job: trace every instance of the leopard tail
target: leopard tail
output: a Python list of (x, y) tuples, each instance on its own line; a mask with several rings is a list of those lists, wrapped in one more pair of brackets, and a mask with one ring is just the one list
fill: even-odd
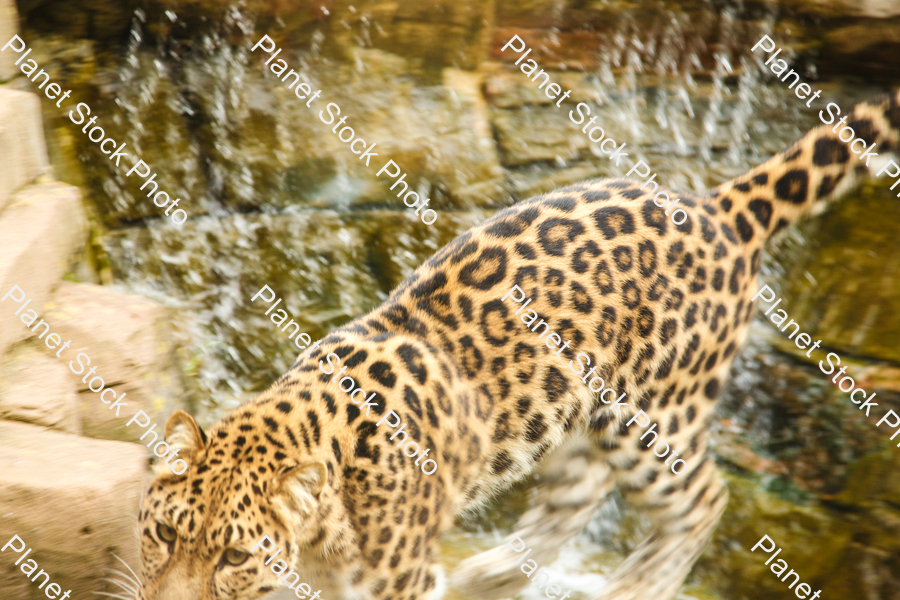
[[(900, 89), (857, 105), (848, 113), (836, 113), (840, 108), (835, 104), (829, 104), (818, 113), (823, 122), (833, 122), (813, 129), (787, 149), (745, 174), (710, 190), (724, 216), (719, 216), (746, 244), (755, 240), (763, 241), (789, 225), (808, 215), (817, 214), (831, 201), (839, 198), (862, 183), (865, 179), (882, 171), (881, 178), (900, 171), (895, 153), (900, 146)], [(855, 137), (844, 142), (851, 133), (843, 127), (852, 128)], [(838, 122), (846, 115), (844, 125)], [(893, 159), (893, 167), (887, 163)]]

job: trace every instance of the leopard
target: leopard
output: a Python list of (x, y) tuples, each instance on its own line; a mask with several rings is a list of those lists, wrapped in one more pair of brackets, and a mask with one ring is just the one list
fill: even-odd
[[(597, 179), (574, 184), (511, 205), (452, 240), (406, 278), (378, 308), (333, 330), (304, 352), (270, 387), (205, 430), (185, 410), (175, 411), (165, 424), (165, 440), (189, 466), (180, 475), (160, 461), (142, 500), (138, 518), (142, 559), (134, 597), (138, 600), (254, 600), (288, 584), (272, 565), (283, 563), (303, 578), (287, 586), (299, 597), (363, 600), (438, 600), (450, 586), (484, 597), (509, 596), (528, 582), (495, 548), (468, 559), (448, 578), (440, 564), (439, 539), (461, 516), (470, 515), (534, 472), (542, 473), (545, 487), (516, 525), (515, 534), (528, 541), (539, 564), (579, 531), (612, 491), (647, 517), (653, 528), (591, 597), (600, 600), (671, 599), (711, 537), (728, 501), (728, 490), (711, 454), (709, 432), (716, 403), (753, 315), (762, 253), (768, 240), (803, 217), (814, 215), (876, 172), (827, 126), (818, 126), (761, 165), (706, 192), (667, 191), (689, 215), (676, 225), (653, 200), (660, 189), (626, 178)], [(846, 124), (884, 155), (892, 156), (900, 143), (900, 92), (894, 91), (854, 106)], [(524, 325), (517, 304), (502, 296), (517, 288), (569, 346), (559, 351)], [(627, 423), (642, 411), (685, 463), (677, 473)], [(428, 448), (437, 466), (430, 474), (404, 452), (385, 416), (396, 415), (417, 447)], [(584, 383), (574, 364), (582, 352), (599, 375), (625, 398), (615, 407)], [(373, 400), (365, 407), (342, 390), (325, 367), (333, 359)]]

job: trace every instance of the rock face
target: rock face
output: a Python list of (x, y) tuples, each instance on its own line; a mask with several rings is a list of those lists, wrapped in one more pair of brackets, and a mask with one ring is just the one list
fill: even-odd
[[(851, 353), (900, 365), (900, 315), (896, 308), (897, 283), (900, 279), (900, 263), (894, 259), (900, 252), (900, 207), (893, 201), (897, 198), (882, 185), (876, 191), (861, 193), (805, 226), (804, 231), (813, 251), (808, 253), (792, 249), (787, 251), (792, 271), (802, 276), (786, 278), (778, 287), (779, 296), (794, 299), (790, 315), (808, 331), (815, 331), (823, 340), (823, 346), (834, 349), (842, 355)], [(822, 305), (814, 300), (822, 296), (830, 299)]]
[[(40, 104), (38, 97), (28, 93), (4, 89), (0, 98), (0, 163), (3, 167), (0, 171), (0, 210), (8, 203), (12, 192), (34, 180), (48, 169), (47, 153), (41, 125)], [(8, 49), (0, 55), (0, 60), (6, 61), (12, 52)], [(0, 24), (4, 23), (3, 7), (0, 3)], [(0, 47), (6, 43), (5, 38)]]
[[(13, 295), (0, 304), (0, 357), (10, 345), (31, 336), (30, 331), (15, 313), (30, 297), (34, 309), (39, 311), (41, 306), (49, 300), (54, 286), (70, 269), (70, 258), (84, 245), (85, 219), (78, 189), (53, 182), (46, 182), (26, 187), (15, 193), (9, 207), (0, 214), (0, 228), (4, 233), (0, 258), (0, 298), (17, 286), (25, 293), (24, 302), (15, 303)], [(7, 92), (0, 89), (0, 103)]]
[[(795, 235), (772, 247), (762, 278), (784, 299), (780, 305), (824, 350), (805, 355), (761, 313), (750, 332), (750, 344), (738, 357), (728, 386), (721, 406), (717, 453), (725, 467), (740, 475), (730, 478), (731, 500), (713, 544), (694, 573), (711, 580), (731, 598), (789, 598), (789, 592), (749, 549), (766, 533), (784, 547), (785, 560), (807, 581), (837, 597), (892, 598), (900, 582), (895, 572), (900, 514), (892, 500), (900, 491), (897, 478), (891, 475), (900, 467), (900, 449), (889, 439), (895, 430), (876, 426), (876, 421), (890, 409), (900, 414), (900, 372), (896, 344), (900, 331), (894, 257), (900, 250), (894, 194), (884, 184), (855, 191), (822, 216), (802, 224)], [(878, 405), (867, 418), (818, 366), (829, 351), (838, 354), (849, 375), (875, 397)]]
[[(144, 449), (136, 445), (120, 442), (94, 440), (30, 425), (0, 421), (0, 546), (17, 534), (33, 550), (30, 555), (64, 590), (73, 589), (72, 598), (83, 598), (101, 586), (100, 580), (112, 568), (122, 569), (111, 553), (118, 554), (134, 568), (139, 564), (139, 549), (135, 531), (135, 516), (140, 500), (141, 482), (146, 472), (147, 459)], [(0, 557), (0, 589), (5, 600), (23, 600), (37, 598), (37, 586), (29, 581), (14, 563), (17, 558), (8, 548)]]
[[(180, 91), (168, 86), (169, 75), (157, 71), (154, 57), (142, 52), (136, 55), (137, 69), (128, 75), (136, 82), (157, 81), (148, 91), (124, 85), (117, 98), (133, 118), (115, 131), (131, 147), (149, 149), (141, 154), (163, 187), (179, 197), (193, 217), (225, 210), (253, 211), (298, 208), (338, 209), (405, 208), (388, 174), (375, 175), (391, 159), (407, 174), (406, 183), (441, 209), (459, 209), (494, 204), (505, 180), (491, 135), (487, 105), (479, 92), (480, 77), (449, 70), (445, 85), (420, 86), (404, 76), (412, 68), (408, 60), (377, 49), (358, 49), (355, 58), (367, 66), (362, 74), (348, 63), (303, 69), (301, 58), (286, 58), (291, 68), (302, 69), (302, 80), (323, 93), (310, 108), (264, 67), (266, 55), (242, 47), (239, 60), (223, 63), (217, 49), (178, 65), (186, 90), (215, 89), (231, 96), (230, 81), (241, 80), (244, 91), (235, 97), (234, 112), (219, 110), (219, 94), (189, 94), (207, 122), (200, 136), (176, 106)], [(91, 180), (104, 181), (105, 192), (92, 197), (105, 226), (115, 228), (140, 218), (155, 224), (161, 212), (136, 182), (91, 144), (84, 146)], [(334, 114), (333, 123), (346, 116), (346, 124), (376, 155), (362, 161), (326, 122)], [(123, 110), (103, 97), (92, 103), (100, 115), (115, 115)]]
[[(118, 393), (127, 392), (133, 407), (142, 408), (155, 419), (161, 419), (182, 400), (180, 371), (172, 366), (175, 352), (167, 334), (168, 314), (158, 304), (146, 299), (94, 285), (61, 282), (83, 252), (88, 227), (78, 188), (45, 180), (29, 183), (42, 172), (36, 167), (48, 163), (44, 146), (22, 142), (16, 159), (0, 165), (0, 180), (18, 186), (5, 210), (0, 211), (0, 231), (4, 232), (0, 247), (0, 298), (19, 288), (0, 304), (0, 359), (18, 342), (33, 344), (50, 360), (64, 366), (83, 350)], [(17, 347), (18, 358), (9, 359), (17, 365), (17, 374), (3, 386), (3, 412), (19, 420), (32, 413), (38, 423), (106, 439), (127, 439), (122, 418), (116, 418), (89, 392), (79, 401), (76, 421), (67, 423), (43, 413), (60, 401), (18, 399), (29, 385), (26, 373), (61, 372), (45, 361), (25, 357)], [(14, 131), (24, 139), (43, 139), (36, 96), (0, 88), (0, 131)], [(15, 314), (18, 309), (24, 308), (29, 298), (28, 309), (33, 309), (63, 341), (71, 340), (73, 344), (64, 357), (57, 358), (29, 328), (23, 319), (27, 313)], [(67, 400), (61, 414), (70, 414)], [(78, 382), (72, 372), (67, 377)]]
[[(150, 0), (137, 16), (111, 0), (27, 0), (26, 32), (42, 64), (51, 64), (91, 106), (112, 135), (130, 143), (192, 210), (184, 227), (161, 226), (152, 201), (54, 108), (47, 111), (60, 150), (77, 169), (89, 205), (106, 228), (101, 241), (119, 284), (179, 306), (177, 311), (117, 290), (59, 281), (85, 241), (85, 220), (76, 191), (48, 182), (33, 185), (43, 159), (35, 98), (0, 93), (0, 205), (13, 202), (0, 216), (0, 231), (18, 241), (8, 249), (0, 238), (0, 283), (25, 281), (37, 307), (88, 353), (114, 387), (159, 421), (183, 396), (166, 321), (171, 318), (195, 398), (210, 399), (206, 422), (272, 382), (300, 352), (249, 297), (268, 284), (313, 340), (377, 305), (404, 277), (448, 240), (513, 201), (582, 179), (624, 174), (593, 148), (567, 115), (578, 102), (588, 102), (604, 127), (635, 158), (645, 158), (666, 187), (700, 189), (728, 179), (781, 150), (818, 119), (756, 63), (748, 48), (765, 32), (773, 36), (799, 71), (896, 77), (900, 3), (889, 0), (784, 0), (776, 3), (640, 2), (545, 0), (316, 2), (251, 0), (239, 6), (229, 0)], [(728, 473), (732, 501), (712, 546), (694, 571), (710, 598), (792, 598), (748, 549), (766, 533), (784, 547), (787, 561), (830, 597), (897, 598), (900, 511), (896, 510), (898, 449), (822, 378), (815, 361), (787, 351), (763, 320), (751, 333), (751, 344), (737, 362), (716, 433), (718, 460)], [(769, 258), (785, 269), (771, 275), (795, 318), (844, 359), (885, 406), (899, 411), (897, 263), (900, 215), (892, 195), (865, 191), (801, 232), (811, 240), (826, 240)], [(82, 383), (32, 341), (6, 302), (0, 304), (0, 417), (103, 438), (134, 439)], [(307, 108), (263, 64), (266, 56), (248, 50), (263, 33), (272, 34), (288, 63), (323, 94), (316, 109)], [(499, 49), (515, 34), (524, 39), (553, 81), (574, 92), (558, 108), (513, 64), (517, 56)], [(387, 177), (373, 174), (389, 158), (400, 164), (413, 188), (432, 199), (440, 220), (428, 229), (406, 211)], [(378, 158), (366, 168), (318, 115), (332, 101), (357, 134), (377, 145)], [(845, 108), (874, 89), (816, 82)], [(10, 142), (28, 138), (38, 145), (2, 156)], [(114, 41), (144, 39), (126, 51)], [(32, 377), (53, 389), (35, 394)], [(41, 555), (54, 550), (51, 542), (38, 540)], [(11, 61), (0, 53), (0, 79)], [(58, 492), (34, 486), (52, 501)]]
[[(567, 114), (577, 101), (589, 100), (601, 105), (601, 118), (613, 127), (612, 138), (631, 140), (661, 123), (714, 130), (704, 145), (729, 148), (746, 135), (696, 119), (677, 120), (675, 108), (641, 111), (635, 107), (669, 97), (663, 104), (707, 103), (707, 98), (687, 100), (686, 92), (717, 73), (739, 78), (755, 59), (747, 51), (760, 34), (758, 15), (751, 10), (720, 18), (702, 1), (687, 2), (674, 6), (545, 0), (474, 3), (466, 2), (376, 2), (357, 9), (352, 3), (250, 2), (252, 9), (226, 17), (227, 2), (151, 2), (146, 20), (134, 19), (134, 36), (186, 41), (177, 61), (156, 55), (158, 46), (147, 42), (131, 51), (127, 67), (97, 77), (120, 83), (79, 89), (114, 138), (138, 149), (168, 191), (180, 197), (192, 216), (219, 214), (220, 210), (257, 211), (318, 208), (365, 210), (401, 202), (388, 188), (393, 181), (373, 174), (390, 158), (414, 178), (413, 185), (443, 211), (499, 206), (509, 194), (518, 198), (553, 187), (528, 170), (571, 168), (570, 182), (588, 175), (619, 175), (589, 153), (586, 136), (571, 125)], [(154, 224), (160, 213), (132, 175), (129, 179), (76, 129), (66, 153), (86, 155), (83, 180), (98, 192), (88, 196), (106, 227), (117, 229), (136, 220)], [(871, 52), (887, 53), (899, 47), (897, 39), (871, 43), (875, 31), (897, 31), (893, 22), (855, 17), (800, 39), (777, 33), (780, 45), (801, 47), (808, 54), (792, 57), (803, 68), (815, 52), (843, 53), (862, 63)], [(520, 35), (534, 50), (532, 56), (572, 95), (559, 110), (520, 71), (496, 68), (513, 64), (518, 55), (498, 51), (512, 35)], [(250, 49), (263, 33), (273, 36), (284, 60), (321, 95), (309, 108), (263, 64), (268, 55)], [(375, 163), (365, 167), (318, 115), (331, 102), (338, 104), (350, 127), (368, 143), (377, 142)], [(70, 47), (37, 37), (41, 60), (60, 62), (77, 82), (91, 78), (105, 55), (75, 61)], [(667, 74), (683, 70), (683, 81), (661, 81), (659, 88), (626, 97), (614, 92), (643, 72)], [(755, 104), (743, 94), (709, 99), (709, 111), (722, 120)], [(677, 132), (665, 147), (643, 139), (642, 145), (663, 154), (691, 151)], [(54, 109), (47, 115), (59, 130), (72, 130), (64, 113)], [(193, 25), (213, 33), (203, 44), (192, 40)], [(27, 23), (44, 24), (37, 15), (60, 2), (44, 2)], [(779, 29), (806, 32), (806, 24), (789, 21)], [(466, 73), (469, 85), (458, 86), (452, 73)], [(716, 83), (697, 96), (722, 94)], [(823, 45), (821, 39), (837, 34), (834, 44)], [(74, 37), (89, 36), (78, 24)], [(685, 106), (688, 114), (703, 107)], [(816, 66), (827, 70), (833, 60)]]
[[(18, 21), (15, 5), (15, 0), (0, 0), (0, 41), (0, 48), (17, 33)], [(0, 83), (8, 80), (12, 78), (17, 70), (14, 64), (15, 60), (9, 52), (0, 53)]]
[[(79, 597), (107, 586), (101, 580), (111, 568), (122, 568), (112, 556), (113, 551), (137, 568), (139, 557), (133, 528), (149, 451), (137, 444), (111, 440), (135, 440), (139, 435), (124, 429), (128, 418), (141, 408), (161, 425), (170, 411), (183, 405), (181, 378), (169, 333), (169, 313), (154, 301), (101, 286), (63, 281), (85, 259), (87, 220), (78, 189), (49, 180), (38, 97), (0, 87), (0, 297), (8, 296), (0, 305), (0, 546), (17, 534), (33, 550), (29, 557), (51, 575), (51, 581)], [(68, 367), (79, 351), (88, 354), (104, 380), (120, 394), (127, 392), (125, 413), (115, 417)], [(31, 600), (39, 591), (13, 563), (11, 548), (0, 559), (0, 589), (4, 600)], [(61, 341), (70, 340), (73, 344), (54, 353), (49, 334), (27, 315), (32, 308)]]
[[(141, 409), (162, 425), (165, 416), (181, 405), (182, 393), (180, 372), (173, 367), (175, 356), (168, 330), (169, 313), (157, 303), (141, 297), (122, 293), (106, 287), (77, 283), (61, 282), (46, 310), (46, 317), (61, 338), (74, 340), (78, 351), (83, 350), (91, 359), (91, 366), (98, 366), (97, 372), (119, 397), (126, 392), (128, 407), (117, 416), (76, 376), (70, 372), (69, 377), (77, 383), (79, 395), (78, 409), (81, 429), (85, 435), (102, 439), (135, 440), (135, 433), (125, 429), (126, 418)], [(70, 351), (69, 358), (75, 359), (75, 351)]]
[(17, 352), (7, 354), (0, 370), (0, 419), (23, 421), (74, 434), (81, 434), (82, 422), (78, 415), (79, 403), (76, 381), (64, 363), (30, 346), (21, 346)]
[[(183, 228), (131, 229), (108, 236), (107, 247), (111, 259), (117, 266), (116, 275), (123, 284), (145, 289), (152, 286), (164, 291), (179, 304), (193, 308), (175, 317), (179, 322), (197, 329), (196, 339), (187, 341), (210, 349), (191, 357), (198, 381), (220, 408), (232, 408), (244, 399), (234, 388), (249, 396), (285, 372), (301, 349), (276, 327), (265, 313), (267, 306), (260, 300), (250, 302), (251, 297), (267, 284), (283, 299), (282, 306), (315, 341), (346, 320), (372, 309), (431, 252), (490, 215), (490, 210), (447, 214), (430, 228), (401, 211), (372, 211), (363, 219), (324, 210), (296, 215), (238, 215), (190, 220)], [(234, 372), (242, 373), (239, 383), (217, 394), (220, 378)], [(253, 276), (241, 279), (221, 275), (238, 273), (247, 265), (255, 265)], [(359, 268), (367, 264), (378, 264), (373, 274)], [(199, 314), (202, 325), (192, 320)]]
[(821, 16), (836, 17), (845, 17), (849, 16), (882, 19), (900, 16), (900, 3), (895, 0), (791, 0), (787, 2), (796, 10)]

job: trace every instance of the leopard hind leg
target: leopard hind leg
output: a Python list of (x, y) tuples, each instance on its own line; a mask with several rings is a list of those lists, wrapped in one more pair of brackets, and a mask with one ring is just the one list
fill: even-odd
[(506, 537), (501, 545), (467, 559), (458, 566), (451, 576), (451, 587), (470, 596), (488, 600), (511, 597), (530, 582), (515, 563), (522, 555), (511, 550), (508, 544), (516, 542), (515, 535), (532, 549), (528, 556), (540, 565), (548, 565), (555, 560), (560, 548), (573, 537), (584, 529), (592, 517), (605, 500), (613, 485), (610, 470), (592, 440), (580, 436), (568, 441), (544, 458), (536, 471), (538, 482), (532, 493), (530, 507), (519, 519), (512, 534)]
[[(605, 586), (592, 595), (593, 600), (668, 600), (674, 596), (714, 532), (727, 503), (728, 495), (727, 489), (713, 461), (706, 453), (705, 433), (698, 433), (703, 451), (692, 453), (695, 461), (682, 475), (673, 476), (667, 467), (659, 461), (645, 455), (642, 463), (629, 469), (629, 478), (623, 478), (616, 484), (627, 503), (648, 512), (654, 527), (648, 535), (615, 570)], [(610, 462), (615, 469), (617, 462), (612, 456)]]

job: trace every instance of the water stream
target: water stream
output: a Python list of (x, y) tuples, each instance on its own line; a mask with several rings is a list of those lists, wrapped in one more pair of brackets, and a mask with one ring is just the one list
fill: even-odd
[[(594, 155), (567, 115), (574, 103), (558, 109), (541, 101), (523, 74), (485, 63), (463, 77), (441, 69), (466, 65), (466, 46), (442, 59), (411, 53), (395, 24), (383, 20), (374, 2), (342, 7), (336, 25), (313, 19), (298, 26), (261, 17), (238, 1), (195, 31), (196, 21), (169, 9), (157, 21), (136, 10), (124, 59), (94, 76), (97, 112), (113, 122), (117, 131), (195, 215), (181, 229), (169, 225), (137, 185), (89, 146), (79, 146), (83, 183), (106, 228), (101, 240), (117, 285), (170, 306), (189, 388), (186, 400), (207, 424), (259, 392), (289, 366), (299, 350), (263, 315), (267, 306), (249, 300), (265, 284), (276, 290), (293, 318), (313, 339), (377, 306), (406, 275), (451, 238), (518, 199), (587, 177), (625, 175), (603, 155)], [(771, 75), (746, 42), (774, 29), (781, 15), (771, 9), (748, 21), (734, 9), (637, 7), (619, 9), (599, 49), (569, 49), (568, 69), (558, 75), (574, 90), (572, 100), (591, 102), (610, 134), (651, 165), (662, 186), (699, 191), (733, 177), (780, 151), (819, 120)], [(801, 443), (797, 436), (785, 436), (777, 405), (785, 396), (805, 398), (816, 375), (776, 347), (777, 339), (761, 320), (737, 362), (725, 404), (733, 421), (719, 425), (719, 435), (738, 435), (763, 455), (776, 460), (772, 432), (786, 445)], [(377, 141), (381, 158), (392, 158), (408, 170), (415, 189), (430, 197), (441, 218), (427, 228), (333, 134), (264, 67), (264, 54), (250, 51), (263, 32), (285, 47), (282, 57), (328, 102), (337, 102), (364, 138)], [(564, 549), (552, 568), (570, 589), (594, 590), (640, 537), (641, 521), (613, 499), (589, 530)], [(822, 270), (817, 255), (843, 251), (808, 239), (838, 224), (848, 232), (868, 230), (875, 215), (892, 211), (888, 194), (867, 189), (848, 198), (867, 207), (843, 210), (821, 224), (793, 230), (767, 257), (762, 279), (790, 288), (790, 281)], [(514, 520), (502, 507), (455, 531), (443, 545), (447, 565), (494, 544)], [(823, 97), (847, 107), (881, 90), (876, 86), (836, 80), (821, 82)], [(699, 598), (718, 598), (725, 588), (708, 560), (687, 588)], [(897, 256), (899, 236), (859, 237), (853, 255)], [(559, 0), (547, 12), (548, 47), (565, 42), (566, 12)], [(871, 322), (856, 353), (894, 361), (898, 356), (863, 351), (879, 329)], [(436, 24), (432, 34), (459, 43), (452, 16), (445, 30)], [(796, 498), (834, 488), (834, 484), (797, 489)], [(499, 504), (522, 508), (521, 488)], [(811, 293), (801, 297), (815, 315), (817, 298)], [(790, 58), (791, 36), (779, 37)], [(759, 489), (771, 489), (778, 476), (773, 474)], [(865, 299), (848, 297), (847, 311)], [(776, 385), (768, 374), (774, 370), (784, 377)], [(329, 1), (323, 14), (338, 10)], [(539, 598), (528, 590), (519, 599)]]

